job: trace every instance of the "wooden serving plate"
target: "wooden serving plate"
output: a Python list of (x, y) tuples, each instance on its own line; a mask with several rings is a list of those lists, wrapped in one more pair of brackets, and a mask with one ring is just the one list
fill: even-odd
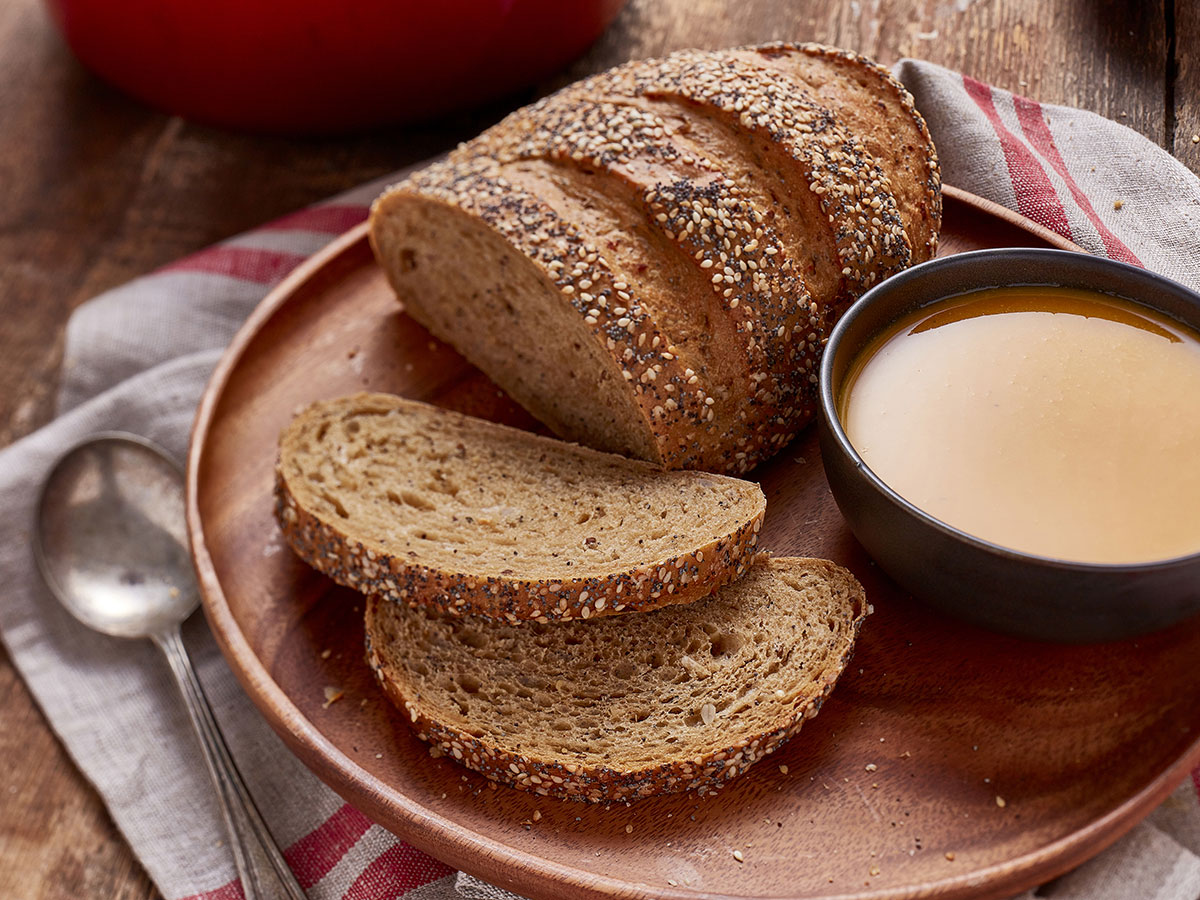
[[(433, 759), (375, 687), (362, 660), (361, 598), (307, 569), (284, 547), (271, 515), (276, 435), (302, 403), (364, 389), (389, 391), (532, 427), (530, 420), (456, 354), (399, 311), (359, 226), (295, 272), (268, 297), (239, 333), (212, 377), (198, 413), (189, 456), (188, 523), (208, 617), (224, 653), (248, 694), (295, 753), (347, 800), (398, 835), (456, 867), (533, 898), (922, 897), (1007, 896), (1049, 879), (1104, 848), (1159, 803), (1200, 759), (1200, 619), (1135, 641), (1088, 647), (1046, 645), (998, 636), (936, 615), (900, 592), (874, 566), (848, 532), (828, 492), (812, 428), (758, 473), (769, 500), (762, 544), (780, 553), (828, 557), (855, 571), (874, 605), (852, 663), (820, 715), (787, 747), (711, 797), (673, 796), (606, 808), (550, 800), (491, 784), (446, 759)], [(942, 254), (990, 246), (1073, 245), (1001, 208), (948, 188)], [(325, 708), (325, 686), (342, 688), (345, 698)]]

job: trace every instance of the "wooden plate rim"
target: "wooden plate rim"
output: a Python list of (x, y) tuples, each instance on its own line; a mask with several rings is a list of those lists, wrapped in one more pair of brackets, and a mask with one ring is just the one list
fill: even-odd
[[(247, 348), (264, 324), (315, 274), (367, 239), (368, 222), (355, 226), (296, 268), (264, 298), (234, 337), (209, 378), (197, 410), (187, 452), (186, 519), (194, 566), (198, 577), (205, 614), (224, 656), (251, 700), (293, 752), (344, 798), (351, 800), (373, 818), (400, 822), (406, 828), (402, 838), (457, 868), (518, 890), (529, 883), (509, 874), (515, 868), (546, 886), (571, 886), (595, 896), (626, 896), (641, 887), (649, 897), (650, 885), (639, 886), (544, 859), (477, 833), (464, 831), (453, 822), (425, 808), (356, 765), (314, 727), (267, 672), (234, 619), (207, 547), (199, 507), (198, 471), (217, 404)], [(1092, 823), (1031, 853), (964, 874), (917, 885), (827, 895), (827, 900), (902, 900), (919, 897), (1016, 892), (1068, 870), (1114, 842), (1163, 800), (1200, 761), (1199, 737), (1181, 757), (1140, 792)], [(944, 196), (990, 217), (1001, 219), (1061, 249), (1085, 252), (1078, 245), (1001, 205), (945, 184)], [(730, 894), (653, 887), (653, 895), (671, 900), (735, 900)], [(494, 871), (478, 865), (481, 860), (493, 863)]]
[(951, 185), (943, 185), (942, 189), (943, 195), (983, 213), (1002, 220), (1022, 230), (1035, 236), (1058, 249), (1076, 252), (1088, 252), (1079, 245), (1046, 227), (1000, 204)]

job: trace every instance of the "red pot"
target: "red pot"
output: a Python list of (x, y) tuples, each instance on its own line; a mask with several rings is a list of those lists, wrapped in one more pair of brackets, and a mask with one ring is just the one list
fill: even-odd
[(78, 59), (106, 80), (149, 104), (199, 121), (256, 132), (328, 133), (425, 118), (492, 98), (539, 80), (578, 56), (616, 16), (625, 0), (287, 0), (46, 0), (51, 13)]

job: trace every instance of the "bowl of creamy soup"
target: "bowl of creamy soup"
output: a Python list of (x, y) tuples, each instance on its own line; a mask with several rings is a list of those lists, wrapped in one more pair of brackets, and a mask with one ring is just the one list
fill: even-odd
[(932, 261), (892, 277), (863, 296), (838, 323), (827, 344), (821, 370), (821, 450), (834, 498), (858, 540), (889, 575), (914, 596), (979, 625), (1037, 639), (1083, 642), (1123, 639), (1170, 625), (1200, 611), (1200, 294), (1144, 269), (1083, 254), (1037, 249), (1002, 249), (961, 254)]

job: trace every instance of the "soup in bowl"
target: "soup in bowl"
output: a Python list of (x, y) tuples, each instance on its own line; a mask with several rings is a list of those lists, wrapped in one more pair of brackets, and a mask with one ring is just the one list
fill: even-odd
[(888, 573), (914, 595), (978, 624), (1029, 637), (1074, 641), (1111, 640), (1163, 627), (1200, 609), (1200, 296), (1169, 279), (1120, 263), (1064, 251), (1014, 249), (964, 254), (933, 261), (896, 276), (866, 294), (837, 325), (826, 348), (821, 377), (823, 459), (834, 496), (857, 538)]

